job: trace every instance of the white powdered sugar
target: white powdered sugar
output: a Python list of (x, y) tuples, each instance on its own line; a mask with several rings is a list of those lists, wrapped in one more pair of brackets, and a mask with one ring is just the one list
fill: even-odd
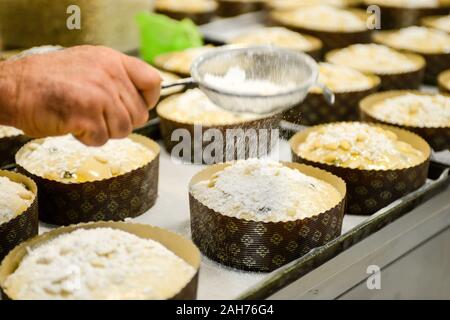
[[(372, 78), (354, 69), (345, 66), (335, 65), (327, 63), (320, 63), (319, 68), (319, 75), (318, 82), (325, 85), (334, 92), (338, 92), (359, 91), (370, 89), (374, 86), (374, 82)], [(321, 89), (313, 86), (312, 91), (316, 92)]]
[(326, 182), (304, 174), (297, 170), (292, 169), (272, 160), (264, 159), (251, 159), (243, 161), (239, 161), (214, 175), (210, 180), (201, 182), (192, 186), (190, 192), (200, 202), (210, 208), (222, 214), (248, 220), (268, 222), (288, 221), (301, 219), (319, 214), (337, 205), (342, 198), (342, 196), (335, 187)]
[(8, 126), (4, 126), (0, 125), (0, 138), (7, 137), (9, 137), (21, 135), (25, 134), (20, 130), (13, 127)]
[(307, 137), (303, 143), (299, 145), (297, 152), (304, 158), (312, 161), (330, 164), (337, 166), (346, 167), (354, 169), (375, 170), (381, 170), (405, 168), (420, 163), (423, 159), (423, 155), (421, 151), (414, 148), (408, 143), (398, 139), (395, 133), (378, 127), (356, 122), (346, 122), (326, 125), (317, 130), (313, 130)]
[(435, 127), (450, 127), (450, 97), (442, 95), (421, 95), (409, 93), (407, 94), (387, 99), (374, 105), (370, 112), (375, 118), (392, 123), (414, 126)]
[(12, 219), (27, 209), (31, 204), (34, 199), (34, 194), (30, 191), (26, 189), (24, 185), (12, 181), (6, 177), (0, 177), (0, 224), (8, 221)]
[(445, 31), (448, 33), (450, 33), (450, 15), (445, 16), (441, 17), (440, 17), (436, 19), (432, 22), (429, 24), (435, 28)]
[(238, 67), (231, 67), (224, 76), (219, 76), (211, 74), (206, 74), (203, 79), (204, 83), (212, 87), (223, 91), (237, 94), (260, 95), (273, 95), (285, 92), (288, 92), (296, 88), (295, 83), (290, 83), (278, 84), (268, 80), (262, 79), (253, 79), (248, 77), (245, 71)]
[(177, 96), (170, 97), (161, 102), (158, 106), (157, 109), (158, 114), (168, 119), (182, 123), (209, 125), (217, 125), (236, 124), (261, 118), (257, 115), (245, 113), (233, 113), (219, 107), (209, 100), (207, 96), (199, 89), (191, 89)]
[(343, 65), (354, 68), (361, 71), (373, 72), (379, 74), (387, 74), (399, 72), (407, 72), (417, 70), (420, 66), (407, 56), (393, 49), (382, 45), (372, 44), (356, 44), (337, 51), (327, 57), (328, 61), (335, 64)]
[(100, 147), (89, 147), (81, 143), (71, 135), (64, 136), (45, 138), (42, 143), (33, 142), (26, 145), (25, 150), (20, 158), (16, 159), (18, 164), (25, 168), (29, 172), (42, 177), (65, 182), (82, 182), (99, 180), (119, 175), (136, 169), (150, 162), (155, 156), (153, 151), (141, 144), (134, 141), (129, 138), (114, 140), (110, 140), (104, 145)]
[(272, 45), (291, 49), (302, 50), (300, 51), (310, 50), (313, 46), (312, 42), (307, 38), (299, 33), (290, 30), (282, 27), (267, 27), (265, 28), (261, 28), (241, 35), (233, 39), (230, 43), (237, 44), (266, 45)]
[(396, 48), (409, 50), (423, 52), (444, 52), (442, 53), (450, 52), (450, 37), (446, 32), (425, 27), (411, 26), (392, 33), (385, 37), (385, 41), (387, 44)]
[(57, 237), (29, 251), (13, 274), (8, 277), (5, 283), (5, 287), (9, 296), (15, 299), (98, 299), (102, 300), (121, 299), (165, 299), (170, 298), (179, 292), (192, 278), (196, 272), (194, 268), (158, 242), (148, 239), (144, 239), (127, 232), (115, 229), (105, 228), (80, 229)]
[(310, 29), (329, 31), (337, 32), (338, 31), (344, 32), (359, 31), (365, 30), (367, 28), (365, 20), (351, 11), (327, 5), (316, 5), (312, 6), (304, 6), (290, 12), (286, 11), (281, 11), (274, 14), (282, 20), (294, 26), (304, 27)]

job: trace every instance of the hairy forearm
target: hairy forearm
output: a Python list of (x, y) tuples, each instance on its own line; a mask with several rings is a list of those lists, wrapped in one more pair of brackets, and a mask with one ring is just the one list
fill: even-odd
[(17, 124), (17, 120), (20, 115), (17, 109), (17, 101), (19, 86), (19, 80), (21, 71), (18, 64), (13, 65), (9, 62), (0, 62), (0, 125), (5, 125), (14, 126)]

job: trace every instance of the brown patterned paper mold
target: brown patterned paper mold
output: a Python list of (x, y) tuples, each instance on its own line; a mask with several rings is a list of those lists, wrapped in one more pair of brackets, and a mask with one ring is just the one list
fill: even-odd
[[(136, 217), (144, 213), (153, 206), (156, 201), (158, 191), (159, 157), (160, 150), (158, 144), (152, 140), (137, 134), (133, 134), (128, 137), (134, 142), (138, 143), (153, 152), (154, 157), (150, 162), (132, 171), (109, 178), (95, 181), (66, 183), (34, 174), (28, 171), (25, 167), (18, 165), (18, 171), (32, 178), (38, 186), (39, 210), (39, 219), (44, 222), (57, 225), (67, 225), (85, 222), (110, 220), (117, 221), (132, 217)], [(43, 142), (43, 138), (30, 142), (17, 152), (16, 160), (18, 164), (31, 143), (39, 144)]]
[(223, 17), (231, 17), (247, 13), (252, 12), (258, 11), (264, 9), (266, 0), (217, 0), (219, 6), (217, 11), (217, 15)]
[(342, 178), (347, 183), (347, 200), (346, 213), (358, 215), (371, 215), (399, 198), (421, 187), (426, 181), (428, 172), (431, 150), (427, 142), (415, 134), (408, 131), (390, 126), (380, 125), (375, 126), (394, 132), (400, 141), (409, 143), (412, 147), (421, 151), (423, 156), (422, 161), (416, 165), (402, 169), (382, 170), (373, 169), (369, 170), (354, 168), (344, 167), (323, 162), (309, 160), (298, 153), (299, 147), (305, 142), (309, 134), (314, 131), (318, 130), (327, 125), (319, 125), (307, 129), (296, 134), (290, 141), (291, 149), (293, 157), (293, 161), (317, 167), (332, 173)]
[[(365, 97), (376, 92), (379, 87), (381, 82), (380, 78), (374, 75), (364, 74), (349, 68), (322, 63), (319, 70), (319, 81), (324, 84), (335, 93), (335, 103), (331, 105), (324, 99), (321, 91), (318, 87), (311, 90), (303, 102), (284, 113), (283, 119), (289, 122), (307, 126), (339, 121), (351, 121), (359, 119), (359, 102)], [(347, 73), (350, 78), (345, 78)], [(323, 70), (323, 75), (320, 71)]]
[(437, 82), (438, 82), (438, 85), (440, 92), (448, 94), (450, 94), (450, 69), (444, 71), (439, 74)]
[(434, 6), (418, 6), (414, 7), (405, 5), (405, 1), (385, 0), (364, 0), (366, 6), (372, 5), (376, 5), (380, 8), (381, 16), (381, 29), (396, 29), (419, 24), (421, 18), (426, 16), (448, 14), (450, 9), (450, 3), (444, 3), (448, 0), (441, 0), (440, 5)]
[[(367, 15), (364, 11), (357, 9), (345, 9), (329, 7), (329, 10), (338, 14), (349, 16), (359, 21), (359, 25), (354, 27), (350, 26), (346, 27), (345, 25), (340, 29), (331, 23), (327, 16), (320, 17), (321, 12), (326, 6), (309, 6), (305, 7), (300, 7), (295, 10), (282, 10), (270, 12), (269, 17), (270, 24), (282, 26), (295, 31), (313, 36), (321, 40), (324, 46), (324, 51), (328, 51), (333, 49), (340, 48), (356, 43), (370, 43), (372, 30), (369, 30), (366, 25)], [(299, 14), (306, 15), (306, 11), (311, 11), (312, 17), (309, 19), (313, 21), (308, 22), (307, 16), (303, 17), (295, 16)], [(320, 28), (316, 26), (319, 21), (323, 21), (323, 26)], [(314, 12), (317, 7), (317, 13)]]
[(20, 131), (14, 128), (5, 126), (0, 126), (0, 168), (7, 165), (15, 163), (15, 155), (18, 150), (30, 139), (26, 136)]
[(76, 230), (85, 229), (108, 228), (124, 231), (144, 239), (150, 239), (160, 243), (196, 270), (195, 274), (189, 282), (176, 294), (169, 299), (174, 300), (192, 300), (196, 299), (201, 256), (199, 251), (192, 242), (170, 231), (161, 228), (148, 225), (122, 222), (106, 222), (102, 221), (98, 222), (81, 224), (58, 228), (51, 231), (35, 237), (25, 242), (18, 246), (5, 258), (0, 266), (0, 288), (2, 299), (12, 299), (5, 290), (5, 282), (9, 276), (15, 272), (28, 253), (29, 249), (33, 249), (54, 239), (59, 236), (70, 233)]
[(0, 177), (5, 177), (14, 182), (19, 183), (25, 187), (29, 191), (33, 194), (33, 198), (29, 200), (32, 201), (25, 210), (5, 222), (0, 222), (0, 261), (15, 247), (19, 244), (38, 234), (38, 210), (37, 187), (35, 183), (29, 178), (23, 175), (13, 172), (0, 170)]
[(339, 7), (359, 7), (363, 4), (363, 0), (338, 0), (340, 1), (332, 0), (269, 0), (266, 4), (267, 10), (293, 10), (306, 5), (331, 5)]
[(155, 12), (166, 15), (173, 19), (180, 20), (187, 18), (192, 20), (195, 24), (199, 25), (207, 23), (215, 16), (218, 6), (216, 2), (207, 0), (201, 1), (177, 1), (157, 0), (155, 3)]
[[(389, 48), (384, 46), (371, 44), (356, 44), (343, 49), (338, 49), (330, 51), (325, 55), (325, 60), (330, 63), (343, 65), (354, 68), (362, 72), (372, 73), (380, 77), (381, 81), (380, 91), (403, 89), (418, 89), (422, 84), (424, 78), (426, 63), (424, 58), (420, 55), (406, 52), (401, 53), (392, 49), (388, 52)], [(386, 66), (381, 50), (390, 55), (387, 61), (394, 57), (398, 60), (395, 69), (389, 70)], [(409, 63), (406, 69), (401, 63)], [(370, 65), (371, 60), (373, 62), (377, 61), (376, 65)], [(359, 54), (359, 50), (367, 52)], [(362, 58), (368, 58), (363, 62)], [(383, 69), (379, 69), (380, 66), (384, 66)], [(355, 64), (358, 59), (358, 65)]]
[(415, 133), (425, 139), (436, 152), (450, 148), (450, 125), (432, 125), (428, 126), (424, 124), (420, 125), (404, 124), (403, 123), (385, 120), (373, 110), (376, 105), (388, 99), (396, 98), (411, 94), (421, 96), (435, 96), (435, 94), (418, 91), (404, 91), (401, 90), (397, 91), (390, 91), (371, 95), (362, 100), (360, 104), (361, 120), (374, 123), (378, 123), (395, 126)]
[[(325, 244), (340, 235), (344, 214), (346, 187), (343, 180), (325, 171), (305, 165), (292, 163), (283, 163), (283, 165), (307, 175), (328, 183), (336, 189), (340, 197), (335, 206), (328, 210), (307, 218), (288, 221), (269, 222), (259, 221), (255, 219), (243, 219), (226, 215), (212, 209), (205, 205), (194, 196), (191, 189), (189, 195), (190, 203), (191, 225), (192, 239), (204, 255), (213, 260), (227, 266), (247, 271), (266, 272), (272, 271), (302, 256), (314, 248)], [(231, 163), (213, 165), (194, 176), (190, 183), (190, 187), (200, 182), (209, 180), (213, 175), (228, 167)]]
[[(252, 115), (235, 115), (212, 104), (206, 96), (198, 89), (191, 89), (182, 94), (169, 97), (157, 106), (157, 113), (161, 121), (160, 126), (161, 135), (166, 149), (170, 153), (186, 162), (204, 163), (211, 164), (205, 161), (204, 153), (214, 140), (206, 139), (205, 135), (212, 130), (217, 131), (222, 141), (220, 151), (222, 155), (213, 153), (214, 163), (241, 158), (240, 154), (245, 158), (251, 157), (253, 147), (257, 147), (256, 152), (269, 153), (278, 139), (277, 132), (281, 118), (281, 113), (263, 117), (256, 117)], [(240, 134), (249, 134), (255, 139), (239, 139)], [(226, 138), (235, 134), (237, 138), (229, 139)], [(231, 159), (226, 157), (231, 155)]]
[(435, 84), (439, 73), (450, 68), (450, 35), (443, 31), (433, 29), (424, 27), (417, 27), (416, 26), (393, 31), (382, 31), (374, 34), (373, 38), (375, 42), (391, 47), (398, 50), (419, 54), (425, 58), (426, 66), (424, 80), (426, 83)]

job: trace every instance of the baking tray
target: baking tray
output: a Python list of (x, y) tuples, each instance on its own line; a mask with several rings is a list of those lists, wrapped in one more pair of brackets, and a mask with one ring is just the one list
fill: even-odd
[[(398, 200), (370, 217), (345, 215), (342, 235), (326, 245), (313, 250), (301, 258), (271, 273), (262, 273), (246, 272), (222, 266), (204, 257), (202, 259), (198, 296), (199, 299), (260, 299), (265, 298), (306, 274), (350, 247), (402, 216), (416, 206), (428, 200), (445, 188), (449, 183), (448, 167), (432, 162), (429, 178), (425, 186), (418, 190)], [(188, 191), (188, 184), (193, 175), (202, 170), (206, 166), (182, 164), (171, 159), (170, 155), (162, 148), (160, 161), (159, 196), (154, 207), (143, 215), (132, 220), (141, 223), (145, 223), (165, 228), (178, 233), (185, 237), (190, 239), (190, 229)], [(291, 156), (289, 144), (285, 140), (281, 140), (270, 157), (290, 162)], [(54, 226), (40, 223), (40, 233), (53, 229)]]

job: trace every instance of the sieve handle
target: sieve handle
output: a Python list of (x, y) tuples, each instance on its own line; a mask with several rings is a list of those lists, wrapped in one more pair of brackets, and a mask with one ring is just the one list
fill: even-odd
[(333, 105), (335, 102), (335, 94), (325, 85), (321, 83), (317, 83), (316, 85), (322, 89), (322, 93), (326, 101), (329, 105)]
[(196, 81), (191, 77), (189, 78), (187, 78), (174, 81), (170, 82), (163, 82), (161, 85), (161, 89), (166, 89), (178, 86), (185, 86), (186, 88), (190, 88), (197, 87), (198, 85)]

